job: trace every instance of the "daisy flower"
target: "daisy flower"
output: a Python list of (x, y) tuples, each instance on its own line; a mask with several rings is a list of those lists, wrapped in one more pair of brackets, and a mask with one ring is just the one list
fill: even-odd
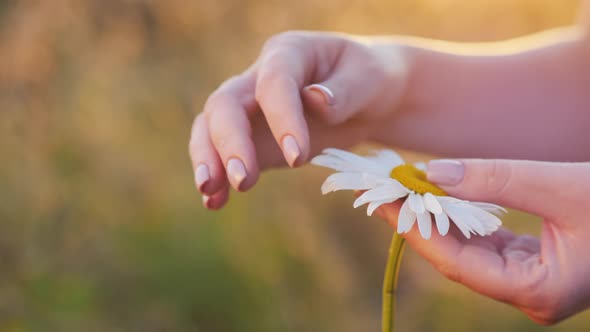
[(398, 154), (391, 150), (381, 150), (376, 152), (374, 156), (364, 157), (342, 150), (330, 148), (325, 150), (321, 154), (312, 159), (312, 164), (333, 169), (339, 172), (329, 176), (323, 184), (321, 188), (323, 194), (341, 190), (364, 190), (365, 192), (356, 199), (352, 207), (356, 208), (368, 203), (367, 214), (370, 215), (381, 205), (394, 202), (399, 199), (406, 198), (399, 212), (397, 232), (401, 234), (409, 232), (417, 221), (419, 231), (424, 240), (431, 237), (433, 216), (438, 232), (443, 236), (448, 233), (451, 220), (466, 238), (470, 238), (472, 233), (483, 236), (491, 234), (499, 228), (502, 222), (497, 216), (507, 211), (499, 206), (488, 203), (466, 201), (448, 196), (444, 190), (426, 180), (425, 163), (411, 164), (406, 163)]

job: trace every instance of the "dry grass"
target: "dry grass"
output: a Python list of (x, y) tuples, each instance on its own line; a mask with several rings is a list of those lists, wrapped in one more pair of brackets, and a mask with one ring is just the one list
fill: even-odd
[[(228, 208), (219, 214), (203, 211), (194, 187), (186, 149), (190, 122), (210, 92), (226, 77), (239, 71), (254, 59), (262, 42), (274, 33), (289, 29), (327, 29), (356, 33), (409, 34), (457, 40), (498, 40), (573, 22), (578, 1), (532, 0), (472, 1), (447, 0), (285, 1), (196, 0), (138, 1), (95, 0), (0, 1), (0, 156), (0, 325), (0, 331), (378, 331), (381, 277), (390, 229), (350, 208), (351, 198), (344, 194), (319, 199), (319, 185), (325, 173), (308, 169), (267, 173), (252, 193), (233, 197)], [(512, 309), (476, 295), (441, 278), (418, 257), (410, 252), (401, 275), (400, 331), (532, 331), (541, 329)], [(579, 331), (590, 322), (587, 313), (556, 327), (555, 331)], [(514, 215), (508, 224), (523, 231), (535, 231), (538, 224), (526, 216)]]

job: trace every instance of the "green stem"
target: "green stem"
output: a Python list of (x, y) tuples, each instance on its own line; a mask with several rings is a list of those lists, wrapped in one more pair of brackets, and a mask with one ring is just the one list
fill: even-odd
[(398, 275), (405, 244), (405, 240), (398, 233), (394, 231), (389, 250), (389, 254), (385, 272), (382, 296), (382, 332), (394, 332), (395, 303), (395, 293), (397, 286)]

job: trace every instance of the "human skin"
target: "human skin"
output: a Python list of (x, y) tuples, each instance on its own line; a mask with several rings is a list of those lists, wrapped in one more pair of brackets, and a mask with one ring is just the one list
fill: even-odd
[[(453, 157), (491, 159), (431, 162), (428, 167), (428, 177), (454, 197), (496, 203), (544, 217), (542, 237), (518, 236), (503, 228), (491, 236), (467, 239), (451, 234), (423, 240), (415, 230), (405, 235), (409, 244), (446, 276), (480, 293), (515, 306), (539, 324), (553, 324), (590, 306), (590, 263), (579, 259), (590, 247), (590, 224), (585, 223), (585, 199), (590, 193), (590, 164), (581, 162), (590, 159), (590, 43), (584, 25), (504, 42), (489, 44), (457, 44), (404, 37), (364, 37), (312, 32), (288, 32), (273, 37), (265, 45), (255, 63), (243, 73), (224, 82), (208, 99), (204, 109), (195, 119), (189, 149), (198, 188), (203, 195), (203, 204), (210, 209), (219, 209), (226, 203), (230, 186), (239, 191), (246, 191), (256, 183), (260, 170), (287, 165), (297, 167), (326, 147), (346, 148), (361, 142), (373, 142)], [(378, 213), (395, 227), (399, 205), (391, 204), (378, 209)], [(314, 85), (321, 84), (333, 91), (333, 96)], [(539, 161), (498, 160), (493, 158), (530, 159)]]

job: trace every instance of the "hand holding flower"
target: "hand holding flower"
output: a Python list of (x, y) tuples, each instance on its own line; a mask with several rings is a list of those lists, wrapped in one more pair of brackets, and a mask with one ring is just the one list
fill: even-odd
[[(424, 240), (416, 229), (404, 235), (409, 245), (436, 267), (445, 276), (485, 295), (510, 304), (520, 309), (533, 320), (542, 324), (552, 324), (586, 309), (590, 304), (590, 286), (587, 281), (590, 274), (590, 263), (582, 257), (590, 250), (590, 225), (587, 221), (586, 200), (590, 193), (590, 163), (559, 163), (505, 160), (463, 160), (459, 161), (431, 161), (427, 167), (428, 180), (437, 184), (450, 195), (464, 199), (490, 202), (525, 211), (543, 217), (542, 236), (538, 238), (527, 235), (516, 235), (503, 228), (488, 236), (468, 239), (452, 230), (446, 237), (434, 232), (430, 240)], [(388, 221), (393, 227), (397, 226), (400, 202), (381, 206), (376, 212)]]

